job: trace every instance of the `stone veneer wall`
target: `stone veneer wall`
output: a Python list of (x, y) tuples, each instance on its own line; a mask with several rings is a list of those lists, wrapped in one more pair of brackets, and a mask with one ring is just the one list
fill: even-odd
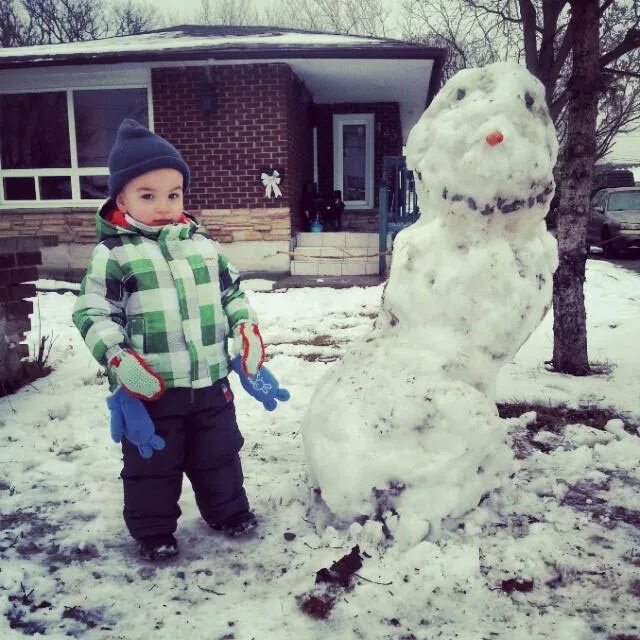
[(86, 208), (76, 209), (51, 207), (51, 209), (25, 209), (0, 211), (0, 237), (32, 237), (55, 236), (62, 241), (85, 243), (95, 243), (95, 210)]
[(212, 237), (222, 243), (244, 241), (289, 241), (291, 237), (291, 221), (288, 207), (276, 209), (272, 208), (250, 209), (208, 209), (200, 211), (200, 220)]

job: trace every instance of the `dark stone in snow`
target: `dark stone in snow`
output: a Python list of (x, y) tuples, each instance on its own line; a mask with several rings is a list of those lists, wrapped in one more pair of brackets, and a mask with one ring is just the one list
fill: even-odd
[(501, 582), (501, 590), (507, 593), (512, 593), (513, 591), (524, 592), (532, 592), (534, 584), (533, 580), (527, 579), (516, 579), (508, 579)]
[(360, 553), (359, 546), (355, 545), (350, 552), (332, 564), (329, 569), (323, 568), (316, 573), (316, 584), (324, 583), (331, 584), (337, 584), (344, 587), (348, 587), (354, 573), (362, 567), (362, 560)]

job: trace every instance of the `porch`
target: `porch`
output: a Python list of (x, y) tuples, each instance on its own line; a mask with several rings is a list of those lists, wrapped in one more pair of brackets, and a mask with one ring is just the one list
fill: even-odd
[[(374, 226), (378, 230), (366, 232), (354, 230), (352, 220), (358, 213), (344, 212), (336, 223), (333, 213), (329, 224), (323, 218), (320, 210), (316, 212), (315, 224), (311, 225), (312, 231), (296, 233), (293, 238), (291, 276), (342, 276), (385, 275), (389, 267), (393, 239), (400, 230), (416, 221), (420, 215), (417, 202), (412, 172), (407, 170), (404, 156), (385, 156), (376, 200), (378, 204)], [(325, 227), (340, 231), (324, 231)], [(348, 219), (345, 214), (351, 213)]]

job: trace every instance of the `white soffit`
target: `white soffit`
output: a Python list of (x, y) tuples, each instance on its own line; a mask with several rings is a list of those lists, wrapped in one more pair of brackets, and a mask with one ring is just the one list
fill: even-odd
[(417, 121), (425, 108), (433, 64), (433, 60), (400, 60), (386, 59), (328, 60), (308, 59), (289, 62), (296, 72), (312, 93), (315, 103), (322, 104), (337, 102), (398, 102), (404, 142), (410, 129)]

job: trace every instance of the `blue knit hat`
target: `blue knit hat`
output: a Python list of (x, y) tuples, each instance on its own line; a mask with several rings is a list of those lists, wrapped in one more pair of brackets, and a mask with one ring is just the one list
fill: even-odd
[(132, 119), (125, 119), (121, 123), (117, 132), (116, 140), (109, 155), (108, 163), (110, 175), (108, 180), (109, 192), (109, 197), (115, 199), (129, 181), (149, 171), (164, 168), (173, 168), (182, 173), (184, 179), (183, 190), (187, 190), (190, 180), (190, 172), (189, 168), (176, 148), (163, 138), (150, 131)]

